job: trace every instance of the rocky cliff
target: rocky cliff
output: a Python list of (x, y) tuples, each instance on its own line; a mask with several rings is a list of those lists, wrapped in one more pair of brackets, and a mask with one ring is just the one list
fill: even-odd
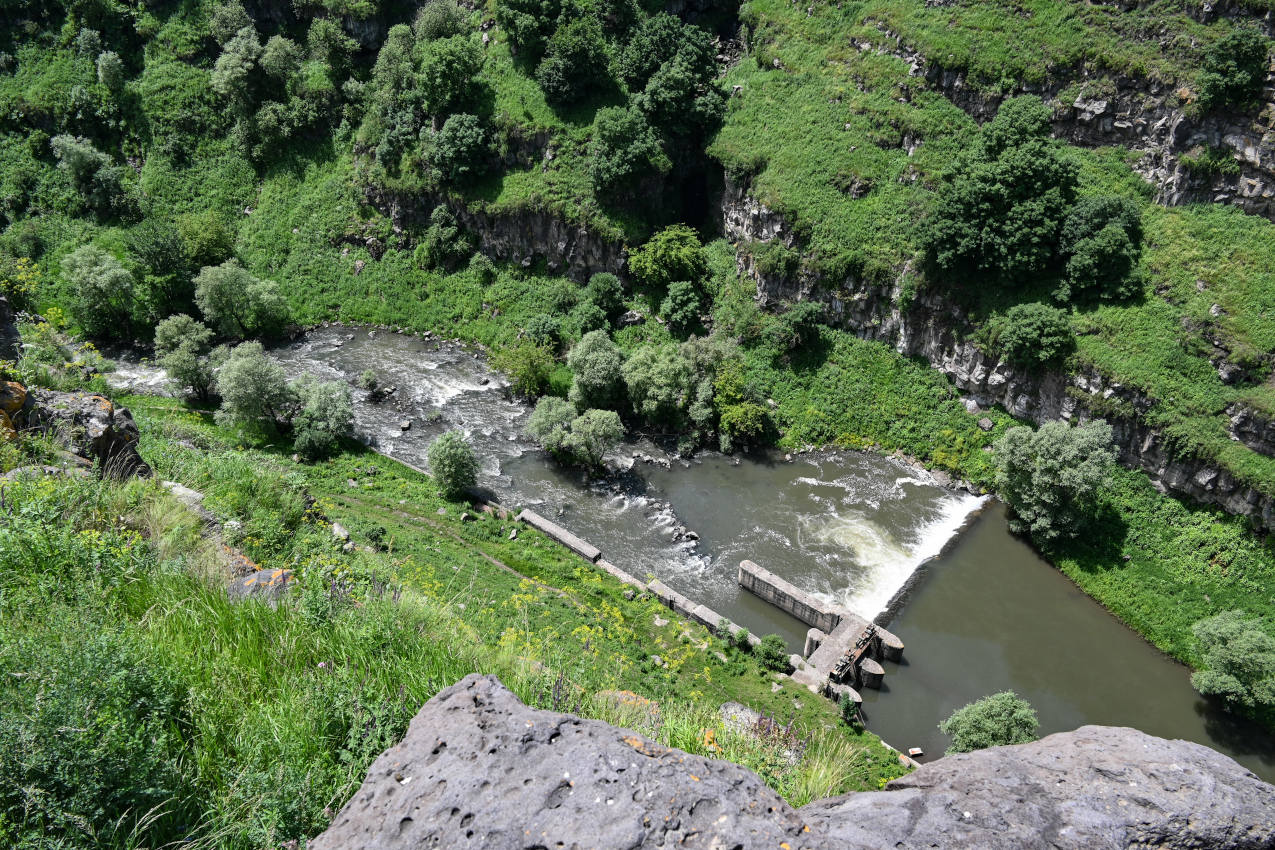
[(435, 696), (416, 715), (404, 740), (378, 757), (364, 782), (327, 831), (309, 843), (312, 850), (418, 848), (645, 848), (649, 847), (758, 848), (1016, 848), (1268, 848), (1275, 842), (1275, 790), (1229, 759), (1198, 744), (1154, 738), (1131, 729), (1088, 727), (1033, 743), (944, 758), (888, 785), (884, 792), (851, 794), (792, 809), (747, 769), (664, 747), (634, 732), (568, 715), (528, 708), (492, 677), (471, 676)]
[[(1036, 86), (1022, 85), (1012, 94), (1035, 94), (1054, 107), (1053, 129), (1056, 136), (1080, 147), (1120, 146), (1143, 154), (1132, 167), (1157, 188), (1157, 202), (1172, 205), (1200, 202), (1233, 203), (1248, 212), (1275, 219), (1275, 131), (1268, 122), (1275, 107), (1275, 87), (1269, 79), (1262, 105), (1248, 113), (1221, 110), (1193, 116), (1187, 108), (1186, 92), (1176, 87), (1128, 75), (1092, 74), (1080, 70), (1074, 79)], [(883, 29), (879, 39), (857, 42), (857, 49), (891, 54), (909, 63), (913, 77), (919, 77), (980, 122), (991, 118), (1006, 95), (987, 94), (970, 85), (965, 72), (940, 68), (905, 45), (897, 34)]]
[[(1056, 371), (1037, 373), (1021, 369), (980, 348), (967, 334), (970, 325), (957, 307), (935, 292), (922, 293), (902, 309), (900, 288), (866, 283), (855, 278), (833, 282), (805, 269), (791, 277), (762, 272), (747, 249), (737, 259), (741, 272), (756, 281), (758, 302), (767, 306), (795, 300), (819, 300), (827, 307), (826, 321), (862, 337), (888, 343), (901, 353), (922, 358), (949, 377), (958, 388), (982, 406), (1000, 405), (1016, 416), (1038, 422), (1075, 417), (1104, 418), (1112, 424), (1121, 462), (1146, 472), (1157, 488), (1248, 517), (1255, 527), (1275, 530), (1275, 496), (1251, 487), (1208, 460), (1174, 457), (1162, 432), (1141, 423), (1138, 417), (1152, 406), (1150, 399), (1090, 368), (1073, 375)], [(788, 247), (799, 247), (784, 218), (751, 197), (745, 187), (728, 180), (723, 199), (722, 221), (726, 237), (739, 243), (778, 242)], [(1275, 447), (1269, 422), (1249, 410), (1232, 411), (1232, 427), (1238, 439), (1258, 450)]]

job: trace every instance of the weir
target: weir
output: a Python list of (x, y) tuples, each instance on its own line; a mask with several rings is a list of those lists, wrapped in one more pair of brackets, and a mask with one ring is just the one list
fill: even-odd
[(806, 666), (799, 665), (792, 677), (814, 690), (832, 695), (844, 690), (846, 686), (880, 688), (885, 674), (879, 660), (899, 661), (905, 647), (898, 637), (848, 609), (827, 603), (749, 560), (740, 562), (737, 579), (739, 586), (813, 627), (807, 634), (804, 650)]

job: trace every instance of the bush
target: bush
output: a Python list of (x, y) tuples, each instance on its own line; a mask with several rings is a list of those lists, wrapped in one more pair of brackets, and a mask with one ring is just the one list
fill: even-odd
[(439, 204), (431, 213), (430, 223), (423, 240), (416, 250), (413, 258), (422, 268), (441, 268), (449, 270), (453, 269), (463, 260), (471, 256), (474, 250), (474, 243), (470, 236), (460, 228), (454, 215), (448, 207)]
[(1131, 199), (1111, 196), (1098, 196), (1078, 202), (1069, 213), (1061, 231), (1062, 251), (1067, 258), (1063, 282), (1055, 293), (1056, 299), (1066, 300), (1078, 295), (1095, 294), (1101, 298), (1118, 299), (1131, 295), (1142, 282), (1135, 273), (1140, 258), (1142, 234), (1140, 209)]
[(819, 339), (823, 309), (822, 305), (809, 301), (802, 301), (792, 305), (784, 312), (777, 317), (770, 330), (771, 341), (779, 351), (787, 353), (811, 344)]
[(88, 207), (100, 216), (124, 216), (134, 212), (134, 205), (124, 186), (125, 169), (117, 165), (108, 155), (97, 150), (89, 140), (61, 133), (50, 140), (50, 146), (58, 161), (58, 168), (69, 177), (72, 185)]
[(218, 371), (216, 381), (222, 404), (216, 415), (218, 423), (230, 425), (244, 425), (270, 431), (290, 422), (296, 410), (297, 400), (294, 390), (289, 385), (282, 367), (267, 357), (259, 342), (246, 342), (235, 347)]
[(329, 456), (335, 452), (342, 439), (351, 435), (354, 423), (354, 414), (350, 389), (344, 382), (319, 382), (308, 376), (294, 383), (293, 388), (299, 403), (299, 409), (292, 419), (294, 447), (300, 454), (312, 460)]
[(497, 23), (505, 33), (516, 54), (533, 59), (538, 58), (544, 51), (546, 42), (558, 19), (560, 10), (559, 0), (497, 0), (494, 7), (494, 16)]
[(723, 406), (720, 413), (719, 426), (719, 441), (721, 450), (727, 454), (739, 449), (757, 446), (765, 443), (772, 427), (768, 411), (760, 405), (752, 402), (744, 402)]
[(610, 329), (610, 322), (606, 314), (599, 306), (587, 300), (573, 309), (570, 315), (570, 320), (575, 330), (580, 335), (593, 331)]
[(241, 339), (252, 337), (268, 338), (280, 334), (289, 319), (287, 307), (275, 282), (257, 278), (232, 259), (217, 266), (204, 267), (195, 278), (195, 300), (201, 311), (211, 324), (224, 336)]
[(1038, 302), (1014, 305), (999, 319), (993, 323), (993, 344), (1010, 362), (1029, 368), (1059, 363), (1074, 347), (1075, 341), (1067, 312)]
[(1094, 510), (1098, 495), (1107, 482), (1115, 459), (1111, 446), (1111, 427), (1104, 422), (1096, 421), (1073, 427), (1064, 422), (1045, 423), (1037, 431), (1025, 426), (1010, 428), (994, 445), (995, 481), (997, 490), (1012, 510), (1010, 526), (1017, 533), (1028, 533), (1040, 543), (1076, 536)]
[(528, 420), (524, 433), (556, 457), (592, 467), (598, 466), (606, 452), (612, 449), (623, 438), (624, 430), (619, 418), (613, 411), (590, 409), (577, 416), (571, 404), (557, 397), (547, 396), (539, 401)]
[(610, 107), (597, 111), (592, 136), (588, 146), (588, 173), (595, 193), (602, 197), (631, 190), (641, 177), (653, 173), (666, 174), (672, 166), (656, 135), (640, 112), (622, 107)]
[(621, 282), (616, 275), (604, 272), (592, 275), (587, 283), (585, 291), (586, 299), (603, 311), (609, 321), (613, 320), (624, 312), (623, 287)]
[(113, 93), (118, 93), (123, 87), (126, 77), (124, 65), (120, 57), (117, 53), (109, 51), (100, 54), (96, 61), (96, 67), (99, 83)]
[(945, 754), (965, 753), (989, 747), (1025, 743), (1036, 740), (1039, 723), (1035, 712), (1031, 705), (1011, 691), (1005, 691), (981, 699), (958, 710), (939, 724), (939, 729), (953, 740)]
[(446, 38), (463, 33), (468, 27), (467, 13), (451, 0), (431, 0), (419, 9), (413, 23), (413, 30), (416, 37), (424, 41)]
[(507, 376), (515, 393), (531, 398), (538, 397), (546, 391), (555, 364), (552, 351), (547, 347), (529, 341), (498, 349), (492, 354), (491, 361), (493, 367)]
[(465, 490), (475, 485), (477, 480), (478, 463), (471, 446), (460, 431), (453, 430), (445, 433), (433, 441), (429, 447), (428, 456), (430, 468), (440, 492), (444, 498), (451, 500), (459, 499), (463, 495)]
[(786, 672), (790, 669), (788, 648), (782, 636), (775, 634), (768, 634), (762, 638), (755, 650), (756, 655), (763, 669), (778, 672)]
[(613, 407), (617, 400), (622, 377), (621, 369), (623, 360), (620, 351), (604, 330), (586, 333), (568, 354), (567, 363), (573, 374), (569, 397), (579, 410), (593, 407), (606, 408)]
[(687, 333), (699, 324), (702, 311), (704, 307), (702, 294), (696, 285), (687, 281), (675, 281), (669, 285), (667, 294), (661, 303), (660, 312), (669, 325), (670, 329), (679, 334)]
[(178, 314), (161, 321), (156, 327), (154, 345), (157, 362), (166, 371), (179, 393), (189, 389), (198, 399), (205, 401), (210, 397), (214, 381), (214, 365), (210, 356), (212, 331), (201, 323), (184, 314)]
[(1194, 623), (1192, 631), (1199, 645), (1202, 660), (1201, 669), (1191, 675), (1192, 684), (1202, 695), (1219, 697), (1231, 711), (1249, 712), (1275, 709), (1275, 639), (1262, 629), (1262, 620), (1233, 609)]
[(431, 159), (434, 168), (441, 179), (454, 182), (484, 171), (487, 151), (486, 133), (477, 117), (466, 113), (459, 113), (449, 117), (433, 140)]
[(529, 318), (524, 329), (527, 338), (537, 345), (546, 347), (551, 349), (556, 347), (561, 337), (561, 321), (557, 316), (549, 314), (536, 314)]
[(1206, 50), (1197, 82), (1199, 90), (1199, 105), (1206, 110), (1226, 105), (1245, 106), (1255, 101), (1262, 93), (1269, 63), (1269, 45), (1266, 37), (1255, 28), (1240, 25)]
[(583, 17), (574, 20), (558, 28), (549, 42), (547, 53), (536, 70), (536, 79), (543, 91), (548, 102), (560, 105), (566, 105), (582, 101), (604, 86), (608, 76), (608, 56), (600, 25), (593, 17)]
[(707, 278), (708, 266), (700, 245), (699, 237), (691, 227), (679, 223), (663, 229), (630, 255), (628, 268), (639, 281), (657, 291), (666, 292), (675, 281), (685, 281), (698, 286)]
[(648, 345), (637, 348), (623, 365), (622, 373), (630, 402), (637, 416), (649, 423), (657, 424), (667, 432), (681, 431), (695, 386), (692, 364), (683, 356), (675, 343), (656, 346)]
[(134, 277), (114, 256), (93, 245), (83, 245), (64, 258), (61, 263), (62, 274), (70, 285), (72, 293), (72, 313), (85, 332), (91, 336), (119, 339), (130, 339), (138, 323), (140, 306)]
[(428, 114), (440, 117), (472, 101), (477, 90), (477, 79), (485, 60), (482, 50), (469, 35), (458, 35), (426, 43), (419, 68), (418, 86), (423, 106)]

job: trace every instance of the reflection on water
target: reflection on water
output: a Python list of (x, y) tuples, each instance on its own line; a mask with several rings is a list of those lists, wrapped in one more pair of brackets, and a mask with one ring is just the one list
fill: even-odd
[[(649, 443), (626, 444), (609, 460), (632, 471), (600, 479), (555, 464), (520, 435), (529, 410), (506, 396), (501, 380), (464, 349), (411, 337), (334, 328), (321, 330), (273, 353), (288, 371), (353, 382), (367, 368), (398, 389), (391, 401), (373, 406), (356, 390), (356, 425), (362, 438), (386, 453), (424, 467), (428, 445), (443, 430), (458, 428), (472, 441), (481, 462), (480, 482), (509, 506), (531, 506), (598, 546), (607, 558), (637, 577), (654, 576), (757, 633), (777, 632), (799, 650), (807, 627), (736, 587), (738, 561), (751, 559), (805, 589), (871, 617), (891, 606), (888, 625), (907, 645), (903, 664), (887, 664), (886, 690), (863, 693), (870, 727), (898, 747), (921, 746), (933, 757), (947, 746), (935, 724), (961, 705), (997, 690), (1013, 689), (1036, 706), (1044, 735), (1090, 723), (1133, 726), (1154, 735), (1204, 742), (1238, 759), (1267, 780), (1275, 777), (1275, 748), (1270, 735), (1208, 707), (1189, 686), (1187, 670), (1144, 643), (1008, 532), (1001, 507), (979, 514), (986, 500), (942, 489), (925, 472), (880, 455), (854, 452), (736, 458), (707, 453), (690, 461), (668, 456)], [(133, 381), (154, 383), (154, 374), (133, 364), (120, 373)]]

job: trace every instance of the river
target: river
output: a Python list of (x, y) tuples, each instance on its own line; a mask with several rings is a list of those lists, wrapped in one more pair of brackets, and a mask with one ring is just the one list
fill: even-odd
[[(443, 430), (458, 428), (469, 437), (481, 462), (480, 483), (507, 505), (533, 507), (599, 547), (606, 558), (637, 577), (653, 576), (759, 634), (778, 632), (799, 652), (807, 627), (736, 587), (737, 563), (747, 557), (805, 589), (878, 620), (903, 639), (907, 647), (902, 664), (886, 664), (886, 688), (862, 693), (869, 727), (898, 748), (922, 747), (928, 759), (940, 755), (947, 743), (936, 724), (958, 707), (997, 690), (1012, 689), (1034, 704), (1044, 734), (1092, 724), (1133, 726), (1154, 735), (1197, 741), (1227, 754), (1269, 781), (1275, 780), (1275, 743), (1266, 731), (1217, 711), (1191, 689), (1188, 671), (1124, 626), (1009, 532), (1001, 504), (944, 488), (926, 472), (898, 460), (867, 452), (824, 452), (739, 458), (707, 452), (687, 461), (667, 454), (649, 442), (626, 443), (607, 460), (618, 473), (598, 478), (559, 466), (520, 435), (528, 408), (510, 397), (481, 359), (459, 346), (403, 335), (335, 327), (317, 330), (272, 353), (289, 372), (352, 382), (367, 368), (398, 390), (387, 403), (369, 404), (356, 389), (356, 426), (361, 438), (388, 455), (425, 467), (428, 444)], [(116, 380), (135, 386), (154, 385), (154, 374), (124, 363)]]

